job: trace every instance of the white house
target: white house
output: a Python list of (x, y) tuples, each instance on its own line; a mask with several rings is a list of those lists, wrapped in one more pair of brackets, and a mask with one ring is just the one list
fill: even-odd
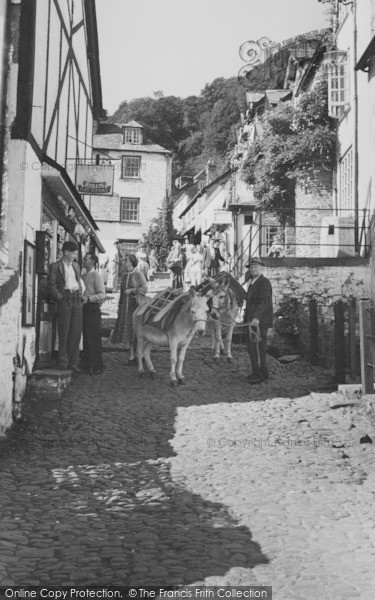
[(348, 3), (337, 2), (337, 29), (336, 34), (337, 52), (334, 58), (334, 67), (331, 74), (331, 108), (338, 120), (338, 146), (340, 150), (337, 169), (337, 203), (341, 213), (352, 215), (355, 221), (355, 235), (358, 252), (363, 252), (364, 235), (375, 206), (375, 169), (373, 160), (375, 137), (375, 85), (374, 81), (375, 67), (375, 2), (371, 0), (362, 0)]
[(158, 215), (164, 200), (171, 195), (171, 177), (172, 157), (170, 151), (146, 139), (142, 125), (133, 120), (123, 125), (100, 123), (94, 136), (93, 149), (93, 161), (98, 164), (112, 165), (114, 169), (114, 192), (112, 196), (92, 196), (89, 208), (100, 228), (100, 238), (107, 252), (112, 248), (115, 240), (119, 239), (125, 252), (135, 252), (143, 234), (147, 232), (152, 222)]

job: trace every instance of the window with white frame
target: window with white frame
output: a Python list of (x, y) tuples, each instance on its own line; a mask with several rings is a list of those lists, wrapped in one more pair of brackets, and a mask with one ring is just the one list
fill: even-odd
[(340, 208), (344, 209), (340, 215), (341, 216), (347, 216), (346, 210), (353, 210), (353, 151), (351, 147), (345, 154), (340, 161)]
[(120, 245), (124, 256), (127, 254), (136, 254), (138, 247), (138, 240), (131, 240), (123, 239), (125, 240), (120, 240)]
[(124, 127), (123, 130), (123, 139), (124, 143), (137, 144), (141, 144), (142, 142), (141, 130), (140, 128), (130, 127)]
[(122, 178), (140, 178), (141, 162), (141, 157), (123, 156), (122, 159)]
[(140, 198), (130, 198), (122, 197), (120, 200), (120, 221), (133, 222), (139, 222), (139, 208)]
[(348, 59), (347, 53), (335, 53), (334, 59), (329, 66), (328, 75), (328, 87), (329, 115), (334, 118), (339, 118), (349, 109), (349, 82)]
[(265, 225), (264, 228), (264, 236), (262, 252), (263, 255), (267, 255), (268, 252), (272, 244), (275, 237), (278, 233), (279, 227), (276, 225)]

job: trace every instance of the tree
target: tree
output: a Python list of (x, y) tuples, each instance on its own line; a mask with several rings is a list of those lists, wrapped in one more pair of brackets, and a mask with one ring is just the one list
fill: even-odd
[(142, 124), (146, 138), (173, 152), (173, 178), (178, 177), (182, 172), (193, 175), (205, 165), (210, 158), (214, 160), (219, 173), (227, 167), (229, 154), (236, 141), (235, 130), (241, 120), (241, 112), (245, 110), (245, 91), (236, 78), (218, 78), (206, 85), (199, 96), (190, 96), (184, 99), (171, 96), (164, 96), (161, 91), (156, 91), (153, 98), (148, 97), (122, 102), (117, 110), (110, 119), (111, 122), (124, 124), (133, 119)]
[(320, 80), (311, 92), (304, 94), (296, 105), (292, 101), (280, 103), (277, 107), (262, 116), (262, 134), (251, 146), (242, 167), (242, 177), (246, 183), (253, 186), (255, 196), (263, 209), (277, 214), (282, 224), (290, 222), (294, 214), (295, 188), (297, 181), (311, 186), (314, 181), (316, 173), (323, 169), (332, 170), (335, 164), (336, 150), (336, 122), (328, 116), (328, 105), (327, 84), (325, 80)]
[(161, 267), (165, 269), (165, 262), (171, 248), (173, 239), (179, 236), (173, 225), (173, 201), (169, 198), (165, 198), (158, 217), (154, 218), (147, 232), (143, 236), (143, 242), (148, 253), (153, 249), (155, 250), (157, 259)]

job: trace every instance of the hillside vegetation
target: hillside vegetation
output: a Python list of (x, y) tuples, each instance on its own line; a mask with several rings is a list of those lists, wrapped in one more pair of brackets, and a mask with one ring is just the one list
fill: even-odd
[(123, 124), (133, 119), (142, 124), (147, 138), (173, 152), (173, 176), (177, 178), (181, 173), (192, 175), (202, 169), (210, 158), (214, 161), (220, 174), (228, 164), (230, 153), (236, 142), (236, 128), (240, 125), (241, 112), (245, 112), (245, 91), (236, 78), (218, 78), (206, 85), (199, 95), (182, 98), (171, 96), (164, 96), (162, 92), (156, 92), (153, 98), (145, 97), (123, 102), (108, 121)]

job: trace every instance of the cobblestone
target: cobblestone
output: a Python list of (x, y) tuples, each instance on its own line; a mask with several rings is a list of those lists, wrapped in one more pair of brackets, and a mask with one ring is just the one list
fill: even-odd
[(25, 421), (10, 432), (1, 446), (0, 495), (2, 514), (0, 525), (0, 584), (64, 584), (183, 585), (195, 583), (225, 585), (272, 585), (276, 600), (330, 600), (373, 597), (375, 548), (373, 518), (375, 445), (358, 443), (364, 432), (372, 435), (365, 422), (354, 418), (351, 407), (328, 408), (332, 396), (324, 391), (330, 384), (329, 374), (302, 361), (285, 366), (270, 358), (270, 382), (252, 387), (247, 382), (247, 356), (241, 348), (234, 349), (234, 365), (213, 362), (208, 338), (194, 340), (185, 360), (187, 385), (176, 388), (169, 387), (168, 351), (155, 352), (156, 379), (138, 379), (137, 370), (123, 365), (127, 356), (122, 351), (105, 354), (106, 369), (101, 377), (80, 376), (60, 402), (36, 401), (29, 405)]

